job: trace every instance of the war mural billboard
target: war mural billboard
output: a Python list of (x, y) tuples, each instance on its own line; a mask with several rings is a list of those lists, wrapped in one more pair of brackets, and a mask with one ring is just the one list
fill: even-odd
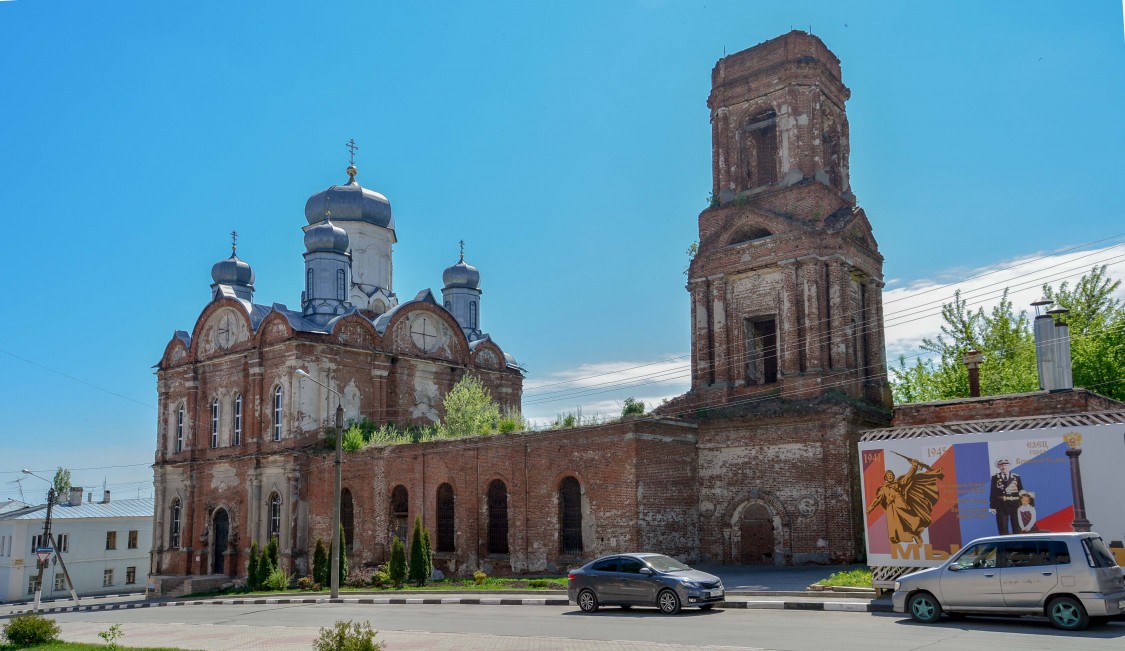
[(922, 567), (940, 564), (967, 543), (979, 537), (1022, 533), (1090, 530), (1098, 532), (1118, 556), (1125, 556), (1121, 541), (1125, 538), (1125, 424), (1054, 427), (971, 434), (904, 436), (861, 441), (859, 445), (868, 565)]

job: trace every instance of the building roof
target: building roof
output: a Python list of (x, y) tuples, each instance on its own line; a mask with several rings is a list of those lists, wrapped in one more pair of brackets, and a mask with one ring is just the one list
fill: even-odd
[(0, 515), (20, 510), (32, 506), (28, 504), (14, 499), (8, 499), (0, 503)]
[[(139, 499), (124, 499), (114, 500), (108, 503), (96, 502), (84, 502), (79, 505), (59, 504), (52, 509), (52, 520), (66, 519), (153, 517), (154, 511), (154, 498), (141, 498)], [(0, 514), (0, 520), (42, 520), (45, 516), (47, 506), (44, 504), (9, 513)]]

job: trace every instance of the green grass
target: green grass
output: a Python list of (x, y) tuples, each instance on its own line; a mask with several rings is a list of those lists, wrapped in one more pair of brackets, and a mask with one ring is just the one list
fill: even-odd
[[(14, 645), (6, 644), (0, 645), (0, 651), (18, 651), (18, 649), (31, 649), (34, 651), (103, 651), (109, 647), (102, 644), (68, 643), (66, 642), (52, 642), (47, 644), (30, 647), (17, 647)], [(122, 646), (120, 645), (116, 648), (120, 651), (184, 651), (179, 649), (162, 647), (158, 648), (154, 647), (142, 647)]]
[(847, 571), (837, 572), (824, 579), (817, 581), (818, 585), (846, 587), (855, 587), (872, 588), (872, 575), (871, 571), (862, 569)]

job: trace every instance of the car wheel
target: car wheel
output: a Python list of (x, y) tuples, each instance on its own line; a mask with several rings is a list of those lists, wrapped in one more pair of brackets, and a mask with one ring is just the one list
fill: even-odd
[(680, 600), (677, 594), (672, 590), (665, 589), (659, 593), (657, 599), (657, 604), (662, 613), (670, 615), (678, 613), (681, 607)]
[(584, 589), (578, 595), (577, 602), (582, 612), (591, 613), (598, 611), (599, 606), (597, 598), (594, 592), (588, 589)]
[(1089, 617), (1081, 603), (1073, 597), (1062, 596), (1054, 599), (1047, 605), (1047, 616), (1053, 626), (1062, 630), (1075, 631), (1085, 629), (1089, 623)]
[(942, 609), (936, 598), (931, 594), (927, 592), (919, 592), (910, 597), (907, 604), (907, 609), (914, 620), (920, 623), (932, 623), (937, 622), (940, 618), (942, 613)]
[(714, 606), (714, 604), (705, 604), (700, 606), (700, 610), (711, 610)]

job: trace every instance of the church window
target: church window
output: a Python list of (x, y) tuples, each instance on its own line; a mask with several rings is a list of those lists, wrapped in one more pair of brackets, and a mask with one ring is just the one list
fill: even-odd
[(469, 327), (472, 329), (476, 329), (478, 320), (478, 310), (477, 303), (474, 301), (470, 302), (469, 319)]
[(452, 304), (450, 300), (445, 300), (444, 302), (444, 306), (447, 311), (451, 311), (452, 309)]
[(211, 404), (211, 448), (217, 448), (219, 445), (219, 431), (220, 409), (220, 402), (216, 397)]
[(235, 396), (234, 405), (233, 422), (232, 441), (232, 445), (241, 445), (242, 429), (242, 398), (240, 394)]
[(748, 384), (765, 384), (778, 382), (778, 347), (776, 319), (772, 317), (766, 317), (748, 318), (744, 320), (745, 364), (745, 379)]
[(312, 300), (314, 296), (313, 292), (314, 288), (314, 271), (312, 268), (308, 268), (306, 274), (306, 296), (308, 300)]
[(269, 503), (269, 526), (268, 530), (270, 538), (279, 537), (281, 528), (281, 497), (276, 491), (270, 494)]
[(185, 408), (181, 403), (177, 411), (176, 431), (175, 452), (183, 452), (184, 442)]
[(282, 431), (283, 401), (283, 389), (280, 385), (275, 388), (273, 395), (273, 441), (281, 441)]
[(345, 274), (344, 269), (339, 269), (337, 272), (337, 299), (342, 301), (346, 299)]
[(407, 541), (409, 500), (407, 489), (403, 485), (398, 485), (392, 490), (391, 501), (391, 512), (392, 534), (404, 543)]
[(169, 548), (180, 548), (181, 514), (181, 503), (179, 498), (174, 498), (170, 508), (169, 531)]
[(561, 481), (559, 488), (559, 521), (560, 553), (565, 554), (578, 554), (583, 551), (582, 528), (581, 488), (577, 479), (569, 475)]
[(352, 551), (355, 547), (354, 538), (354, 503), (349, 489), (345, 488), (341, 492), (341, 525), (343, 530), (344, 540), (344, 549), (348, 552)]
[(488, 509), (488, 554), (505, 554), (509, 553), (508, 542), (508, 502), (506, 484), (501, 480), (497, 479), (490, 482), (487, 499)]
[(751, 189), (777, 182), (777, 161), (778, 157), (776, 113), (771, 109), (759, 113), (750, 118), (740, 134), (739, 163), (744, 189)]
[(437, 552), (455, 552), (455, 523), (454, 494), (452, 486), (447, 483), (442, 483), (437, 490), (437, 502), (436, 506), (437, 522)]
[(760, 226), (749, 226), (737, 230), (728, 243), (731, 245), (738, 244), (756, 240), (771, 236), (773, 234), (767, 229)]

